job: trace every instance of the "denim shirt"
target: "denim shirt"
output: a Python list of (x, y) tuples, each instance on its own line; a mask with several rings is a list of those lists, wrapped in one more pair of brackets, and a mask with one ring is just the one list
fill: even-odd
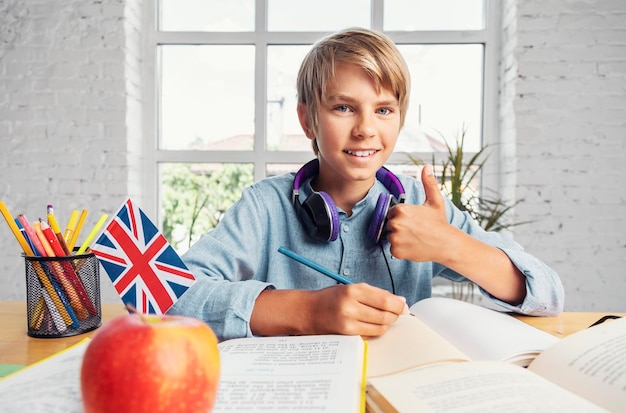
[[(283, 246), (355, 282), (363, 282), (388, 290), (405, 297), (409, 306), (420, 300), (431, 296), (433, 277), (440, 276), (453, 281), (467, 281), (463, 276), (435, 262), (418, 262), (396, 259), (391, 256), (388, 243), (382, 247), (368, 239), (367, 233), (379, 194), (387, 189), (378, 180), (363, 200), (354, 205), (351, 217), (339, 209), (340, 229), (338, 239), (328, 242), (316, 241), (308, 235), (298, 218), (292, 202), (292, 188), (294, 173), (262, 179), (244, 190), (241, 198), (228, 210), (219, 224), (200, 239), (181, 257), (197, 279), (168, 312), (199, 318), (209, 324), (220, 340), (251, 336), (250, 319), (257, 296), (265, 289), (320, 289), (336, 284), (334, 280), (315, 271), (278, 252), (278, 247)], [(448, 221), (470, 235), (505, 252), (526, 278), (527, 296), (519, 306), (512, 306), (493, 297), (481, 289), (481, 293), (503, 309), (530, 315), (555, 315), (563, 310), (563, 288), (557, 274), (540, 260), (525, 252), (520, 245), (498, 233), (485, 231), (466, 213), (460, 211), (444, 196)], [(425, 195), (421, 181), (405, 175), (398, 175), (406, 193), (406, 203), (420, 205), (424, 203)], [(309, 178), (300, 188), (300, 200), (305, 199), (312, 191)]]

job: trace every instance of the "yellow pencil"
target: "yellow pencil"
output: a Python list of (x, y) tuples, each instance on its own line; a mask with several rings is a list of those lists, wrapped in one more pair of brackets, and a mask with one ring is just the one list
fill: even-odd
[(69, 251), (73, 251), (75, 245), (78, 239), (79, 234), (85, 221), (86, 217), (88, 213), (88, 210), (83, 209), (78, 220), (78, 222), (76, 226), (72, 235), (71, 241), (67, 244)]
[(0, 200), (0, 211), (10, 228), (18, 242), (27, 256), (33, 256), (34, 254), (31, 248), (28, 244), (26, 240), (17, 226), (12, 216), (8, 210), (4, 202)]
[(366, 394), (367, 390), (367, 372), (368, 350), (368, 341), (364, 339), (364, 357), (362, 374), (361, 379), (361, 397), (360, 412), (366, 412), (366, 402), (367, 398)]
[(79, 249), (75, 255), (79, 255), (85, 252), (91, 243), (93, 239), (97, 234), (104, 223), (108, 217), (108, 214), (102, 214), (100, 218)]
[(39, 330), (41, 327), (44, 317), (44, 311), (45, 301), (43, 297), (44, 290), (42, 290), (42, 295), (40, 295), (30, 320), (30, 325), (32, 329)]
[(66, 244), (70, 242), (72, 238), (77, 222), (78, 222), (79, 212), (78, 210), (72, 210), (69, 220), (63, 235), (65, 240)]
[[(34, 261), (32, 264), (33, 268), (52, 300), (67, 325), (71, 325), (73, 323), (69, 314), (64, 307), (60, 298), (54, 289), (50, 281), (47, 277), (42, 267), (40, 262)], [(23, 250), (25, 255), (29, 256), (33, 256), (34, 254), (32, 250), (19, 230), (15, 222), (3, 201), (0, 201), (0, 211), (8, 224)]]

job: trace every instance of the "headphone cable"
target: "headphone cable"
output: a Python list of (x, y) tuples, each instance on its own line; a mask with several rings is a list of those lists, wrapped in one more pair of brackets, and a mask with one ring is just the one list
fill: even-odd
[(382, 255), (383, 255), (388, 272), (389, 276), (391, 282), (392, 292), (394, 295), (396, 294), (394, 281), (392, 275), (390, 268), (390, 266), (382, 244), (383, 243), (379, 244), (381, 251)]

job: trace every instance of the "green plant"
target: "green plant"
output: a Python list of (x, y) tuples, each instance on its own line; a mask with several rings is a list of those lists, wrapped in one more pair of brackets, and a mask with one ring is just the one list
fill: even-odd
[(162, 174), (163, 196), (162, 204), (163, 208), (163, 221), (162, 226), (164, 235), (178, 252), (186, 250), (198, 239), (200, 235), (215, 227), (229, 207), (240, 197), (244, 187), (251, 184), (253, 180), (253, 173), (251, 164), (231, 164), (227, 163), (219, 165), (201, 164), (179, 164), (168, 164), (163, 167)]
[[(446, 195), (457, 208), (468, 213), (480, 226), (489, 231), (499, 231), (529, 222), (530, 221), (516, 222), (509, 217), (514, 207), (524, 200), (519, 199), (511, 202), (506, 201), (495, 191), (485, 188), (479, 189), (479, 180), (480, 174), (488, 159), (487, 146), (483, 146), (475, 153), (470, 156), (464, 152), (466, 129), (462, 128), (460, 137), (456, 136), (454, 148), (450, 145), (444, 136), (440, 134), (447, 148), (447, 157), (441, 161), (439, 172), (433, 154), (432, 163), (439, 178), (441, 191)], [(452, 282), (452, 294), (454, 298), (471, 301), (474, 295), (474, 284), (470, 282), (464, 283), (458, 283)], [(421, 159), (408, 155), (412, 162), (417, 165), (425, 164)]]

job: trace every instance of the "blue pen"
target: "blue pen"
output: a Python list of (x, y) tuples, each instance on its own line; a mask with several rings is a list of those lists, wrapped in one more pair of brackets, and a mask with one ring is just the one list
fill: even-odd
[[(59, 282), (53, 274), (51, 268), (47, 265), (42, 265), (50, 281), (58, 295), (62, 303), (69, 315), (73, 322), (71, 326), (76, 329), (80, 327), (80, 323), (77, 317), (70, 304), (69, 299), (66, 294)], [(47, 262), (41, 264), (52, 264)]]
[(278, 249), (279, 252), (309, 267), (339, 282), (343, 284), (353, 284), (352, 281), (321, 266), (294, 252), (284, 247), (280, 246)]
[(35, 256), (40, 256), (39, 252), (38, 251), (33, 243), (28, 236), (26, 232), (18, 218), (16, 217), (14, 220), (18, 228), (30, 247), (33, 252)]

